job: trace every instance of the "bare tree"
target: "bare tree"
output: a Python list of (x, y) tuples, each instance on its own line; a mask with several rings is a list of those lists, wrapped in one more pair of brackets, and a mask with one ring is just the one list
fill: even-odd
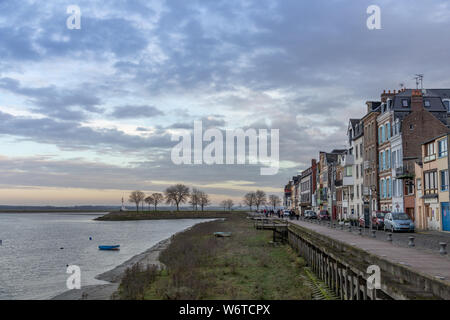
[(200, 195), (201, 191), (195, 188), (194, 187), (189, 197), (190, 199), (189, 203), (192, 205), (193, 209), (194, 210), (198, 210), (198, 206), (200, 201)]
[(153, 205), (154, 205), (154, 198), (151, 196), (149, 196), (144, 199), (145, 203), (146, 203), (149, 205), (149, 209), (150, 211), (150, 206)]
[(244, 204), (249, 207), (251, 212), (253, 206), (255, 205), (256, 195), (254, 192), (248, 192), (244, 197)]
[(266, 204), (267, 200), (266, 198), (266, 194), (265, 192), (261, 190), (257, 190), (255, 193), (255, 204), (257, 208), (258, 211), (259, 209), (259, 207), (265, 204)]
[(227, 209), (230, 211), (231, 211), (233, 206), (234, 206), (234, 203), (232, 199), (227, 199), (229, 200), (226, 200)]
[(157, 209), (158, 204), (160, 204), (164, 199), (164, 195), (160, 193), (154, 193), (151, 195), (153, 199), (154, 206), (155, 212)]
[(133, 191), (129, 196), (129, 202), (137, 204), (136, 205), (136, 212), (140, 211), (139, 210), (139, 205), (145, 198), (145, 194), (141, 191), (135, 190), (137, 191)]
[(199, 204), (201, 208), (202, 212), (203, 211), (205, 206), (207, 206), (211, 203), (209, 197), (206, 193), (201, 191), (200, 194), (199, 200)]
[(221, 201), (221, 205), (224, 209), (224, 211), (228, 209), (230, 212), (231, 210), (234, 205), (234, 204), (233, 200), (229, 199), (228, 199)]
[(179, 211), (179, 205), (186, 202), (189, 196), (189, 188), (186, 186), (182, 184), (179, 184), (169, 187), (165, 190), (165, 198), (167, 203), (170, 204), (175, 204), (177, 208), (177, 211)]
[(154, 207), (155, 212), (157, 209), (158, 204), (162, 202), (164, 198), (164, 196), (160, 193), (154, 193), (146, 198), (145, 197), (145, 202), (150, 205), (153, 205)]
[(281, 203), (281, 198), (280, 200), (279, 196), (275, 195), (270, 195), (269, 198), (269, 202), (272, 206), (275, 211), (275, 208), (279, 206)]

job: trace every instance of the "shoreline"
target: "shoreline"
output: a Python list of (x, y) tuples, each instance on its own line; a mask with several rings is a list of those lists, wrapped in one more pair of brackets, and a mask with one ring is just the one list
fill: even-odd
[[(164, 266), (159, 260), (160, 253), (169, 246), (173, 235), (168, 238), (164, 239), (145, 251), (132, 257), (123, 263), (108, 271), (102, 273), (96, 276), (95, 279), (109, 282), (105, 284), (89, 285), (85, 286), (78, 290), (75, 289), (66, 291), (49, 299), (52, 300), (111, 300), (113, 295), (117, 292), (123, 275), (127, 268), (132, 266), (137, 263), (143, 264), (141, 266), (152, 265), (157, 265), (160, 269)], [(180, 231), (183, 232), (190, 228)]]
[(164, 268), (164, 264), (159, 261), (160, 253), (168, 247), (173, 239), (177, 234), (185, 232), (202, 223), (214, 221), (220, 219), (208, 219), (208, 221), (199, 222), (190, 227), (184, 229), (175, 233), (167, 238), (160, 241), (145, 251), (136, 255), (119, 265), (110, 270), (95, 276), (95, 279), (108, 282), (109, 283), (104, 284), (90, 285), (84, 286), (80, 289), (68, 290), (49, 299), (50, 300), (112, 300), (118, 289), (123, 275), (127, 268), (139, 263), (144, 267), (148, 265), (156, 265), (160, 268)]

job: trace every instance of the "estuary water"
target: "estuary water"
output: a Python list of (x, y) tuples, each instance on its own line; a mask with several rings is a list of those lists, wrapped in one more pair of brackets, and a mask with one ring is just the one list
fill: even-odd
[[(113, 222), (92, 220), (103, 214), (81, 213), (0, 213), (0, 239), (2, 243), (0, 247), (0, 300), (19, 299), (49, 299), (67, 290), (66, 281), (69, 276), (66, 272), (68, 265), (78, 265), (81, 269), (81, 282), (83, 286), (106, 283), (95, 279), (97, 275), (110, 270), (172, 235), (205, 220), (198, 220), (187, 219), (179, 220), (127, 221)], [(98, 251), (98, 245), (121, 244), (121, 251)]]

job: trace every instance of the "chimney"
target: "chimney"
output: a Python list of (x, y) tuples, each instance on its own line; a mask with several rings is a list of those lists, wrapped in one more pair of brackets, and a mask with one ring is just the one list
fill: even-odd
[(411, 107), (412, 112), (421, 111), (423, 108), (423, 98), (422, 91), (420, 90), (412, 90)]

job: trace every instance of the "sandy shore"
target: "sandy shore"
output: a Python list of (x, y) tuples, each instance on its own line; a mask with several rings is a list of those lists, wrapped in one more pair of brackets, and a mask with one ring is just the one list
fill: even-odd
[(160, 268), (162, 265), (159, 260), (159, 256), (162, 251), (167, 248), (170, 243), (172, 237), (161, 241), (146, 251), (133, 257), (122, 264), (111, 270), (96, 276), (96, 279), (110, 282), (106, 284), (92, 285), (83, 287), (79, 290), (73, 290), (67, 291), (51, 299), (54, 300), (109, 300), (114, 298), (113, 296), (118, 288), (123, 275), (126, 269), (139, 262), (144, 268), (148, 265), (158, 265)]

